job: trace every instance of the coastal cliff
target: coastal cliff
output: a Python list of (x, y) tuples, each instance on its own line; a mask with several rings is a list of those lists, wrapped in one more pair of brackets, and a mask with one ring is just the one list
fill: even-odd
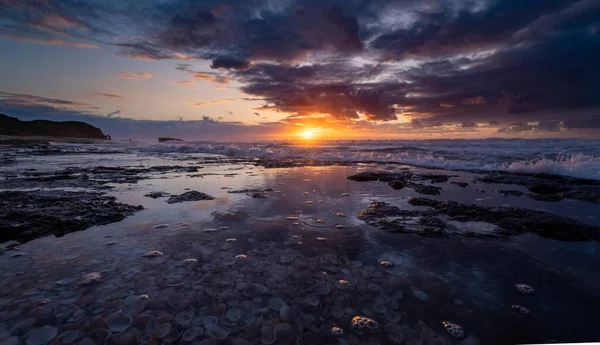
[(60, 137), (78, 138), (99, 139), (105, 139), (106, 137), (100, 129), (84, 122), (74, 121), (68, 121), (60, 122), (44, 120), (22, 121), (14, 117), (10, 117), (0, 113), (0, 135), (13, 136), (37, 136)]

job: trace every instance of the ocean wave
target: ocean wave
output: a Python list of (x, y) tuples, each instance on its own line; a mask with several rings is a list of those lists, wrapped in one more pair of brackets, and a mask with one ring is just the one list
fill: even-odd
[(339, 144), (324, 143), (312, 146), (267, 143), (217, 143), (197, 142), (150, 144), (138, 144), (137, 149), (141, 152), (171, 154), (192, 153), (215, 154), (238, 157), (281, 159), (302, 159), (341, 162), (374, 162), (403, 164), (428, 168), (450, 170), (485, 171), (483, 172), (499, 171), (524, 174), (547, 174), (600, 180), (600, 151), (600, 141), (583, 141), (578, 139), (558, 141), (552, 140), (529, 140), (524, 142), (503, 140), (495, 141), (478, 140), (448, 141), (404, 141), (358, 142)]

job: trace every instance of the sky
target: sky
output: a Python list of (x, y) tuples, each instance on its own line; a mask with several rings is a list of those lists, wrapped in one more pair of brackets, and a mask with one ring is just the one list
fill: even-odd
[(600, 0), (563, 1), (551, 0), (235, 0), (223, 1), (135, 0), (0, 0), (0, 113), (26, 120), (41, 119), (86, 121), (116, 139), (154, 139), (161, 135), (193, 140), (217, 140), (230, 141), (302, 139), (410, 139), (520, 137), (528, 138), (565, 137), (600, 138)]

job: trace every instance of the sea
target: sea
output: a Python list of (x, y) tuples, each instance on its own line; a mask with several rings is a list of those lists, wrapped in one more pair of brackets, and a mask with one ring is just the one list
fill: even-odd
[[(442, 140), (293, 141), (285, 142), (175, 142), (107, 141), (87, 143), (50, 142), (25, 145), (0, 145), (0, 197), (13, 198), (10, 203), (0, 199), (0, 228), (7, 229), (21, 222), (57, 226), (52, 214), (26, 216), (32, 207), (23, 195), (56, 195), (50, 206), (76, 221), (85, 208), (70, 201), (68, 210), (61, 209), (61, 198), (72, 192), (111, 196), (119, 203), (144, 207), (119, 221), (100, 224), (66, 234), (40, 236), (30, 241), (0, 243), (0, 344), (230, 344), (235, 345), (258, 344), (459, 344), (463, 345), (600, 341), (596, 312), (600, 306), (600, 246), (593, 236), (582, 240), (519, 229), (516, 234), (502, 230), (503, 223), (488, 219), (461, 218), (464, 214), (439, 214), (426, 207), (413, 205), (414, 199), (462, 204), (465, 214), (479, 210), (501, 210), (511, 225), (520, 215), (538, 212), (586, 227), (600, 228), (600, 204), (584, 198), (539, 199), (524, 185), (512, 183), (529, 177), (594, 189), (600, 181), (600, 140), (572, 139), (524, 139)], [(365, 172), (415, 174), (405, 189), (394, 189), (380, 180), (357, 182), (346, 177)], [(388, 231), (376, 222), (367, 223), (362, 216), (383, 203), (405, 212), (387, 219), (392, 224), (401, 223), (408, 231)], [(169, 197), (192, 191), (204, 192), (214, 199), (169, 204)], [(445, 226), (449, 236), (411, 230), (431, 227)], [(502, 182), (484, 182), (484, 176), (502, 174)], [(426, 196), (411, 188), (417, 185), (435, 190)], [(163, 192), (166, 197), (148, 198), (151, 192)], [(561, 221), (547, 220), (560, 231)], [(440, 176), (448, 182), (427, 181)], [(42, 212), (49, 203), (39, 203)]]

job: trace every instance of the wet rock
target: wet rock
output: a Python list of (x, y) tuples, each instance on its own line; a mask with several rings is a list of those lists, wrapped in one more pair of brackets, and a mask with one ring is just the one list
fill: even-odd
[(155, 199), (159, 198), (164, 197), (170, 196), (170, 194), (166, 192), (156, 191), (143, 195), (146, 197), (149, 197)]
[(600, 240), (600, 228), (595, 226), (587, 225), (571, 219), (558, 216), (542, 211), (509, 207), (483, 208), (479, 206), (462, 204), (452, 201), (442, 201), (424, 198), (412, 198), (409, 202), (415, 206), (427, 206), (442, 214), (449, 215), (454, 220), (464, 222), (470, 221), (485, 222), (497, 225), (501, 228), (501, 233), (507, 235), (514, 235), (528, 232), (532, 232), (544, 237), (552, 238), (567, 241), (581, 241)]
[(168, 198), (166, 202), (170, 204), (177, 203), (193, 201), (210, 200), (214, 200), (214, 197), (211, 196), (205, 193), (200, 192), (196, 191), (189, 191), (179, 195), (175, 195)]
[(68, 233), (83, 230), (95, 225), (102, 225), (120, 221), (138, 211), (144, 207), (124, 204), (116, 202), (116, 198), (96, 192), (76, 192), (56, 190), (39, 190), (35, 191), (14, 191), (0, 192), (0, 242), (16, 239), (23, 243), (44, 235), (51, 234), (60, 237)]
[(263, 199), (267, 199), (268, 197), (269, 196), (265, 193), (253, 193), (251, 196), (254, 198)]
[(516, 196), (518, 197), (523, 195), (526, 194), (520, 191), (514, 190), (499, 190), (497, 191), (505, 196)]
[(392, 180), (394, 181), (389, 181), (388, 184), (392, 188), (397, 190), (402, 189), (407, 186), (407, 183), (405, 181), (399, 180)]
[(439, 187), (432, 186), (416, 183), (411, 183), (407, 186), (413, 189), (418, 193), (420, 194), (431, 195), (440, 195), (441, 193), (441, 188)]
[(373, 181), (392, 182), (397, 180), (400, 181), (406, 180), (413, 177), (413, 173), (407, 171), (403, 171), (399, 173), (381, 172), (377, 172), (367, 171), (365, 172), (360, 172), (356, 174), (347, 177), (348, 180), (356, 181), (360, 182)]
[(532, 194), (530, 196), (538, 200), (545, 201), (556, 201), (564, 199), (573, 199), (600, 204), (600, 181), (594, 180), (573, 178), (561, 176), (540, 174), (536, 175), (511, 174), (497, 172), (489, 174), (476, 180), (485, 183), (496, 183), (521, 185), (527, 187)]

